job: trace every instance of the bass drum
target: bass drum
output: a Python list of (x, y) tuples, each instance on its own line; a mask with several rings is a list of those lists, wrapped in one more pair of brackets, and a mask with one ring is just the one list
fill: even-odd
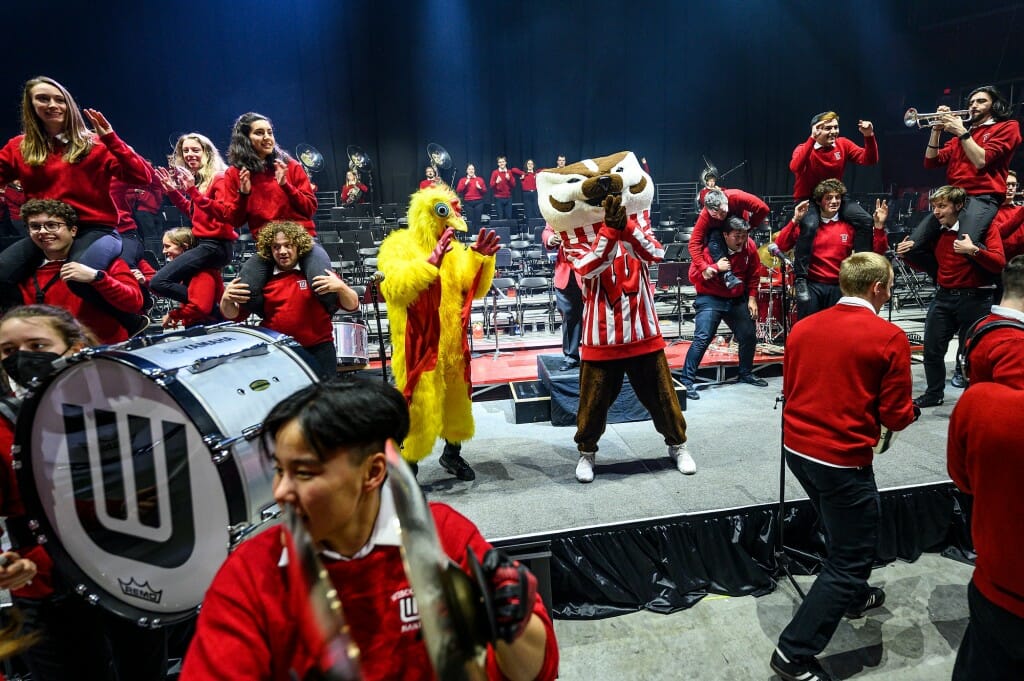
[(317, 380), (292, 338), (263, 329), (221, 326), (137, 339), (121, 345), (89, 349), (68, 359), (63, 367), (26, 399), (18, 421), (15, 463), (31, 529), (47, 548), (63, 577), (88, 601), (150, 628), (186, 619), (196, 612), (212, 579), (233, 546), (278, 514), (271, 490), (273, 467), (262, 459), (256, 439), (261, 423), (271, 408), (287, 396)]

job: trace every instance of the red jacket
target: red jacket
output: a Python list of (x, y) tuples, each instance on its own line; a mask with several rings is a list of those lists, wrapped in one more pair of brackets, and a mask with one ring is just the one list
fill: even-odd
[(968, 388), (959, 399), (951, 414), (947, 444), (947, 464), (949, 475), (960, 489), (973, 496), (971, 516), (971, 534), (977, 555), (973, 583), (986, 599), (1020, 618), (1024, 618), (1024, 542), (1019, 541), (1021, 521), (1024, 516), (1024, 496), (1020, 490), (1020, 481), (1024, 479), (1024, 449), (1020, 445), (1020, 434), (1024, 428), (1024, 392), (1009, 386), (992, 383), (981, 383)]
[(503, 173), (496, 168), (491, 174), (489, 185), (494, 197), (504, 199), (510, 198), (512, 189), (516, 186), (516, 181), (515, 176), (509, 168)]
[[(554, 270), (553, 283), (556, 289), (564, 290), (568, 285), (570, 276), (576, 276), (577, 282), (582, 291), (582, 284), (579, 276), (574, 274), (572, 267), (567, 258), (561, 246), (558, 246)], [(545, 247), (548, 251), (555, 250), (548, 246), (549, 239), (556, 233), (549, 225), (545, 225), (542, 235), (542, 240)]]
[(112, 132), (94, 139), (94, 146), (84, 158), (75, 163), (67, 163), (62, 157), (63, 150), (50, 152), (42, 166), (29, 166), (22, 157), (20, 145), (24, 135), (15, 136), (0, 151), (0, 184), (6, 184), (20, 179), (26, 198), (45, 198), (61, 200), (75, 208), (80, 223), (103, 225), (113, 227), (117, 224), (118, 214), (111, 196), (111, 179), (118, 178), (130, 184), (149, 184), (151, 175), (146, 162)]
[[(968, 358), (969, 380), (971, 385), (984, 382), (994, 382), (1024, 390), (1024, 331), (1012, 328), (1002, 328), (990, 331), (973, 344)], [(997, 306), (993, 306), (993, 313), (987, 316), (978, 328), (993, 321), (1004, 320), (1010, 318), (997, 313)]]
[[(127, 332), (114, 318), (73, 293), (59, 276), (60, 270), (66, 261), (54, 261), (42, 265), (33, 276), (28, 277), (19, 284), (25, 304), (36, 304), (36, 281), (41, 291), (49, 285), (44, 296), (43, 303), (66, 309), (90, 329), (104, 345), (128, 340)], [(143, 303), (142, 292), (127, 263), (117, 257), (106, 271), (106, 276), (91, 284), (114, 308), (125, 312), (140, 313)]]
[(812, 136), (794, 149), (789, 167), (795, 178), (793, 196), (796, 201), (810, 198), (816, 186), (825, 179), (835, 179), (842, 180), (847, 161), (860, 165), (874, 165), (879, 161), (877, 142), (877, 138), (873, 135), (865, 138), (865, 144), (863, 148), (844, 137), (837, 137), (834, 147), (814, 149), (815, 141)]
[(938, 238), (935, 242), (934, 252), (938, 265), (936, 284), (944, 288), (977, 288), (994, 285), (1006, 263), (1002, 242), (998, 230), (990, 229), (986, 231), (984, 248), (980, 250), (977, 256), (968, 256), (955, 253), (953, 249), (953, 242), (959, 237), (958, 232), (942, 229)]
[(215, 313), (224, 291), (223, 278), (220, 269), (207, 269), (199, 272), (189, 281), (187, 289), (188, 302), (171, 310), (167, 315), (171, 321), (178, 322), (187, 327), (212, 323), (217, 320)]
[[(327, 342), (333, 342), (333, 326), (331, 317), (310, 288), (304, 272), (296, 270), (274, 274), (263, 289), (264, 299), (264, 313), (262, 324), (268, 328), (292, 336), (302, 347), (310, 347)], [(241, 321), (250, 314), (242, 305), (241, 314), (232, 321)]]
[(195, 186), (190, 187), (186, 193), (176, 190), (169, 192), (168, 197), (172, 204), (191, 219), (193, 235), (197, 238), (220, 239), (233, 241), (239, 238), (232, 223), (235, 208), (234, 197), (229, 190), (223, 172), (212, 180), (204, 194)]
[[(724, 193), (728, 201), (728, 215), (744, 217), (753, 229), (760, 226), (768, 215), (770, 211), (768, 205), (755, 195), (736, 189), (726, 189)], [(713, 264), (704, 259), (703, 252), (706, 245), (706, 234), (713, 229), (723, 229), (727, 221), (714, 219), (704, 207), (699, 215), (691, 235), (688, 247), (692, 263), (696, 263), (702, 270)]]
[(968, 195), (991, 194), (1005, 194), (1007, 172), (1015, 150), (1022, 140), (1019, 125), (1016, 120), (1008, 120), (988, 125), (975, 126), (971, 131), (972, 139), (985, 149), (985, 166), (979, 170), (967, 159), (959, 139), (955, 137), (947, 141), (934, 158), (924, 157), (924, 167), (931, 169), (946, 166), (947, 184), (963, 188)]
[[(305, 677), (315, 659), (309, 639), (301, 635), (302, 613), (308, 600), (306, 584), (297, 584), (287, 566), (281, 566), (282, 548), (279, 528), (273, 527), (240, 545), (223, 565), (206, 594), (194, 637), (184, 662), (181, 681), (282, 681)], [(350, 633), (359, 649), (362, 677), (368, 681), (383, 679), (406, 681), (435, 679), (423, 642), (410, 584), (403, 570), (399, 546), (376, 546), (366, 557), (350, 560), (324, 560), (328, 575), (339, 596)], [(466, 573), (470, 572), (468, 549), (472, 549), (480, 560), (491, 547), (471, 522), (445, 505), (432, 503), (430, 507), (442, 549)], [(549, 616), (538, 597), (532, 611), (542, 619), (548, 632), (545, 658), (538, 680), (554, 679), (557, 674), (558, 660), (557, 644)], [(488, 646), (486, 668), (488, 679), (501, 679), (493, 648)]]
[(536, 191), (536, 172), (530, 172), (524, 171), (518, 168), (512, 168), (510, 172), (515, 176), (521, 178), (521, 187), (522, 191)]
[[(691, 261), (689, 277), (698, 294), (730, 299), (744, 297), (756, 297), (758, 292), (760, 277), (759, 272), (761, 266), (756, 244), (748, 237), (745, 247), (738, 252), (728, 256), (733, 273), (743, 282), (745, 286), (731, 289), (724, 284), (717, 275), (706, 281), (702, 275), (706, 267), (700, 267)], [(712, 257), (706, 248), (703, 255), (705, 262), (712, 262)]]
[(836, 305), (798, 321), (790, 332), (784, 357), (783, 382), (786, 399), (783, 424), (786, 448), (793, 452), (830, 464), (849, 467), (870, 465), (873, 456), (872, 448), (879, 439), (881, 425), (897, 431), (904, 429), (914, 420), (910, 351), (906, 335), (900, 328), (878, 316), (872, 309), (856, 304), (849, 304), (842, 300)]
[(487, 184), (484, 179), (478, 176), (471, 178), (467, 176), (459, 180), (457, 187), (457, 193), (463, 195), (464, 201), (478, 201), (485, 199), (487, 188)]
[(284, 185), (278, 183), (272, 170), (251, 173), (251, 193), (247, 196), (239, 194), (239, 169), (231, 165), (225, 172), (225, 188), (228, 205), (233, 206), (231, 223), (237, 228), (246, 222), (255, 240), (263, 226), (272, 221), (290, 221), (302, 224), (312, 236), (316, 236), (315, 225), (312, 218), (317, 208), (317, 200), (306, 172), (296, 160), (289, 159)]
[[(807, 278), (812, 281), (825, 284), (838, 285), (839, 279), (839, 271), (842, 261), (853, 253), (855, 229), (848, 223), (840, 219), (829, 223), (822, 222), (815, 234), (808, 266)], [(775, 239), (776, 244), (783, 252), (793, 249), (800, 235), (799, 225), (791, 220), (780, 232)], [(873, 251), (883, 255), (889, 249), (885, 229), (873, 229)]]

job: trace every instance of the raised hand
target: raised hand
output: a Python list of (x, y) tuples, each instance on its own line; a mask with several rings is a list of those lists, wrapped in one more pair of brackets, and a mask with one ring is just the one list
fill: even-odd
[(794, 206), (793, 222), (799, 224), (809, 209), (809, 200), (805, 200)]
[(165, 190), (170, 191), (178, 190), (180, 187), (178, 181), (179, 176), (176, 171), (174, 177), (167, 169), (156, 165), (153, 169), (156, 176)]
[(113, 128), (103, 114), (97, 110), (87, 108), (82, 110), (83, 114), (87, 117), (98, 135), (102, 136), (113, 132)]
[(493, 256), (500, 248), (500, 238), (495, 230), (489, 230), (481, 228), (475, 242), (470, 248), (485, 256)]
[(873, 213), (874, 225), (876, 229), (884, 229), (888, 216), (889, 210), (887, 201), (880, 199), (876, 199), (875, 209)]
[(243, 168), (239, 170), (239, 192), (244, 195), (248, 195), (252, 191), (251, 178), (251, 172), (247, 169)]
[(858, 128), (864, 137), (870, 137), (874, 135), (873, 124), (871, 121), (865, 120), (858, 120)]
[(280, 159), (274, 161), (274, 170), (275, 178), (279, 185), (283, 185), (286, 180), (288, 165)]
[(454, 235), (454, 229), (449, 227), (440, 236), (435, 247), (427, 260), (428, 263), (439, 268), (445, 255), (452, 247), (451, 241)]
[(622, 196), (613, 194), (606, 197), (603, 203), (605, 214), (604, 222), (608, 227), (621, 231), (626, 226), (626, 213), (625, 209), (622, 205)]

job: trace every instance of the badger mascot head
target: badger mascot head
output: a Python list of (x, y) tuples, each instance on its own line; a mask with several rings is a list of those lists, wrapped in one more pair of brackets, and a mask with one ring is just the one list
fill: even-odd
[(577, 230), (602, 222), (604, 218), (603, 200), (610, 194), (621, 194), (626, 213), (642, 226), (647, 224), (654, 193), (652, 178), (643, 170), (634, 153), (623, 151), (609, 156), (583, 160), (561, 168), (544, 170), (537, 175), (537, 188), (540, 211), (549, 225), (557, 232), (572, 234)]

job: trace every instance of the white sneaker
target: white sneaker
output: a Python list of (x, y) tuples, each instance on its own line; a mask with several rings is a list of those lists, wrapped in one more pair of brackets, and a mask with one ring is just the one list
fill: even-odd
[(575, 473), (576, 479), (581, 483), (591, 483), (594, 479), (594, 468), (596, 452), (579, 452), (579, 458)]
[(696, 473), (697, 469), (694, 461), (688, 451), (686, 443), (678, 445), (670, 445), (668, 448), (668, 455), (676, 464), (677, 469), (681, 474), (691, 475)]

